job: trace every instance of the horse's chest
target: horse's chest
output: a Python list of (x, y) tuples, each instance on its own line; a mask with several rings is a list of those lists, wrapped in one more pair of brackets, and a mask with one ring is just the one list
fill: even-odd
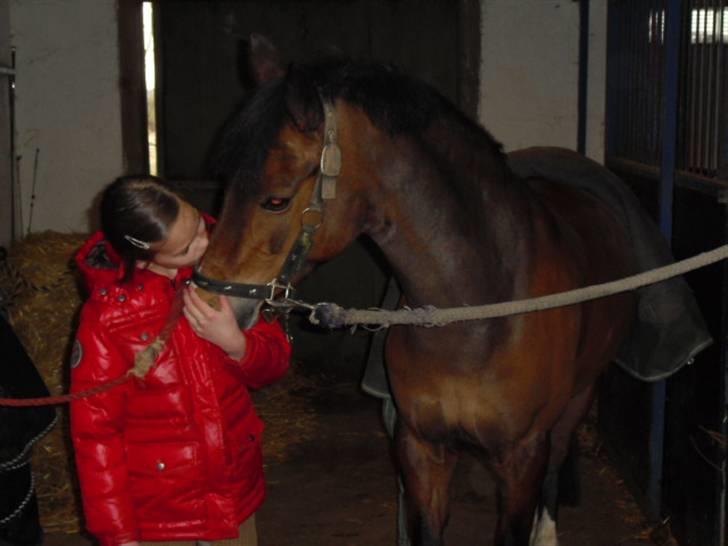
[(477, 444), (483, 446), (499, 443), (506, 432), (502, 412), (497, 403), (497, 399), (483, 394), (490, 389), (482, 389), (472, 382), (442, 379), (437, 384), (419, 385), (412, 385), (398, 391), (396, 397), (401, 418), (417, 435), (434, 442)]
[(405, 339), (394, 336), (387, 349), (389, 379), (402, 419), (419, 435), (432, 441), (444, 441), (457, 440), (484, 446), (497, 444), (522, 435), (532, 426), (535, 413), (544, 407), (552, 391), (545, 370), (550, 364), (542, 358), (537, 358), (532, 351), (523, 348), (529, 345), (517, 344), (523, 350), (514, 350), (510, 343), (482, 352), (470, 350), (463, 344), (450, 345), (447, 351), (420, 351), (416, 348), (407, 350), (408, 345), (401, 343)]

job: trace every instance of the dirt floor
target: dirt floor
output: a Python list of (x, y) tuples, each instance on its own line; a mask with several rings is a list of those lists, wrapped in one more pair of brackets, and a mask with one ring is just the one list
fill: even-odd
[[(325, 376), (294, 373), (282, 383), (256, 395), (257, 404), (267, 425), (266, 466), (269, 496), (257, 515), (260, 546), (375, 546), (395, 544), (396, 512), (396, 482), (390, 458), (387, 440), (380, 422), (380, 402), (361, 393), (356, 383)], [(560, 517), (560, 546), (641, 546), (654, 543), (649, 539), (650, 531), (635, 504), (601, 449), (598, 439), (588, 424), (580, 430), (582, 488), (582, 503), (580, 507), (562, 509)], [(458, 468), (452, 492), (452, 513), (446, 536), (448, 546), (490, 544), (495, 522), (494, 490), (488, 475), (474, 460), (466, 458)], [(92, 543), (79, 535), (49, 535), (45, 546), (87, 546)]]

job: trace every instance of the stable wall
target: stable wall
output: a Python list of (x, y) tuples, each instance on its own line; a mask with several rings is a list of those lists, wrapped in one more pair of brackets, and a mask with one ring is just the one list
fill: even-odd
[[(88, 230), (88, 209), (101, 187), (123, 172), (117, 12), (115, 0), (65, 0), (59, 3), (40, 0), (9, 0), (11, 44), (17, 48), (17, 154), (21, 156), (20, 177), (24, 231), (30, 219), (30, 200), (35, 169), (36, 184), (32, 231), (50, 229), (65, 231)], [(484, 0), (481, 5), (482, 50), (480, 74), (479, 119), (508, 150), (534, 145), (559, 145), (576, 148), (577, 121), (579, 5), (570, 0)], [(587, 154), (598, 161), (603, 160), (604, 90), (606, 27), (606, 0), (591, 0), (591, 12)], [(37, 169), (33, 166), (39, 149)]]
[[(481, 54), (479, 120), (508, 151), (535, 145), (553, 145), (576, 149), (578, 116), (579, 26), (579, 3), (572, 0), (484, 0), (481, 5)], [(601, 163), (604, 158), (604, 126), (606, 58), (606, 20), (607, 0), (591, 0), (589, 49), (586, 154)]]
[(68, 0), (51, 2), (46, 0), (11, 0), (9, 5), (11, 44), (16, 50), (16, 154), (20, 156), (20, 189), (22, 196), (23, 232), (27, 231), (31, 218), (30, 204), (35, 177), (35, 196), (31, 228), (33, 232), (49, 229), (65, 232), (89, 230), (88, 209), (101, 188), (123, 172), (122, 155), (117, 17), (116, 0)]

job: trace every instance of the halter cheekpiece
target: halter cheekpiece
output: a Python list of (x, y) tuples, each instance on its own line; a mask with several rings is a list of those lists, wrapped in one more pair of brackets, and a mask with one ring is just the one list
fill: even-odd
[(204, 275), (196, 268), (191, 279), (196, 285), (208, 291), (235, 297), (272, 301), (281, 294), (286, 300), (295, 290), (290, 282), (292, 277), (301, 270), (312, 247), (314, 235), (323, 221), (324, 201), (336, 198), (336, 182), (341, 170), (342, 160), (341, 150), (337, 143), (337, 127), (333, 103), (319, 93), (324, 112), (324, 136), (318, 176), (308, 205), (301, 214), (301, 233), (291, 249), (278, 276), (266, 284), (248, 284), (217, 280)]

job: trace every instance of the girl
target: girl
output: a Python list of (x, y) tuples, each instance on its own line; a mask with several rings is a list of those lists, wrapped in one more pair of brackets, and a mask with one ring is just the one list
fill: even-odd
[(103, 546), (135, 546), (160, 543), (192, 545), (197, 544), (256, 545), (254, 514), (264, 497), (261, 445), (262, 424), (253, 407), (248, 388), (259, 388), (280, 378), (289, 366), (290, 346), (279, 324), (262, 322), (241, 333), (227, 299), (220, 297), (220, 311), (209, 306), (185, 284), (207, 245), (210, 220), (155, 179), (148, 178), (121, 178), (106, 188), (101, 199), (102, 232), (95, 233), (77, 254), (76, 261), (85, 278), (90, 295), (82, 310), (71, 362), (71, 391), (82, 391), (117, 378), (132, 368), (135, 356), (166, 330), (164, 347), (144, 379), (131, 379), (121, 386), (71, 403), (71, 429), (87, 527)]

